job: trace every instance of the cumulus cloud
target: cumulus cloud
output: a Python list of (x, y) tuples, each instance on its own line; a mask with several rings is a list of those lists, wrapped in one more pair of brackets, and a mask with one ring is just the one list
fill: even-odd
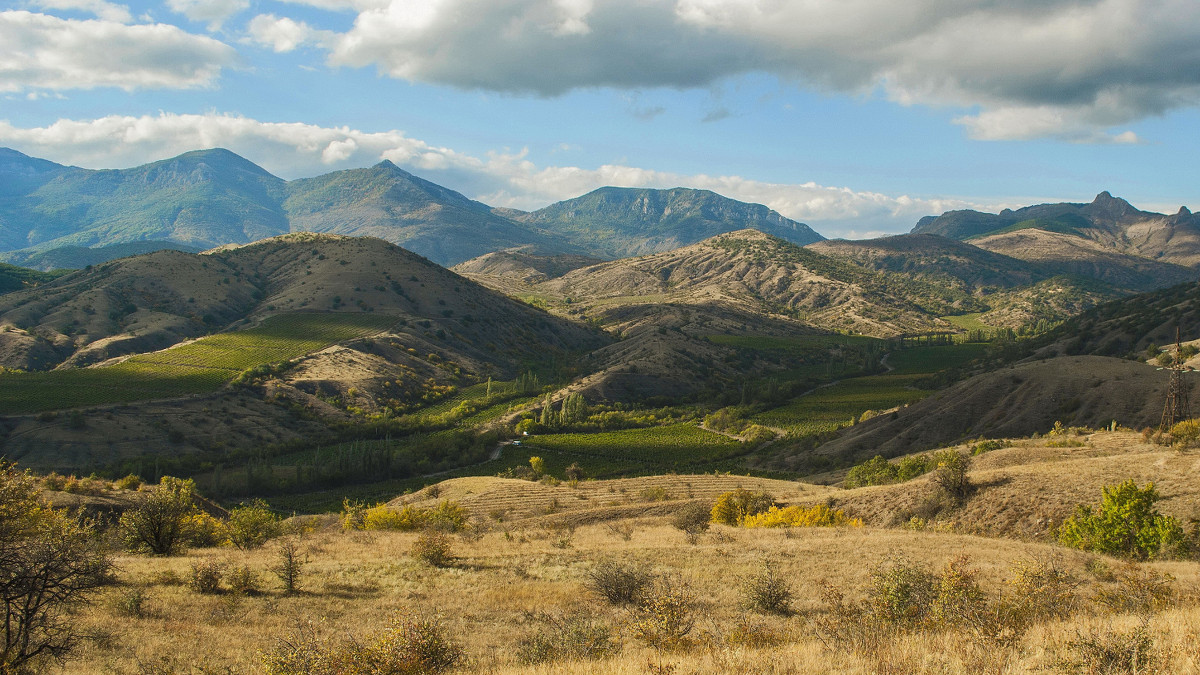
[(167, 0), (167, 6), (173, 11), (181, 14), (194, 21), (206, 22), (210, 30), (217, 30), (221, 27), (225, 20), (250, 6), (249, 0)]
[(255, 16), (248, 25), (248, 30), (251, 40), (259, 44), (269, 46), (277, 53), (289, 52), (301, 46), (319, 44), (326, 40), (331, 39), (334, 33), (317, 29), (304, 22), (298, 22), (288, 18), (280, 18), (270, 14)]
[(104, 0), (34, 0), (31, 5), (38, 8), (45, 9), (75, 11), (79, 11), (91, 14), (103, 20), (121, 23), (128, 23), (132, 21), (132, 16), (127, 6), (108, 2)]
[(51, 90), (115, 87), (127, 90), (154, 88), (184, 88), (209, 86), (218, 78), (222, 69), (234, 65), (237, 57), (232, 48), (214, 39), (190, 34), (174, 26), (160, 24), (130, 25), (104, 20), (72, 20), (23, 11), (1, 11), (0, 16), (0, 92), (46, 89)]
[(808, 223), (827, 236), (847, 236), (856, 231), (906, 232), (922, 216), (957, 208), (996, 208), (989, 205), (954, 199), (919, 199), (815, 184), (785, 184), (757, 181), (735, 176), (689, 175), (621, 165), (606, 165), (594, 168), (536, 165), (525, 152), (492, 152), (481, 158), (412, 138), (399, 131), (366, 132), (343, 127), (332, 128), (300, 123), (274, 123), (226, 114), (185, 115), (162, 113), (156, 116), (110, 116), (93, 120), (60, 120), (46, 127), (21, 128), (0, 120), (0, 144), (11, 145), (26, 153), (64, 163), (92, 167), (131, 166), (201, 148), (226, 147), (288, 179), (377, 163), (385, 159), (426, 178), (451, 187), (488, 204), (531, 210), (605, 186), (668, 188), (679, 186), (710, 190), (737, 200), (765, 204), (786, 216)]
[(1077, 141), (1112, 141), (1118, 134), (1095, 132), (1200, 102), (1200, 3), (1190, 0), (842, 0), (833, 3), (785, 0), (547, 0), (291, 0), (313, 6), (357, 12), (353, 27), (324, 42), (331, 66), (374, 67), (393, 77), (470, 88), (551, 96), (579, 88), (708, 87), (730, 76), (760, 71), (821, 91), (882, 95), (898, 103), (972, 109), (961, 121), (973, 136), (989, 139), (1065, 136)]

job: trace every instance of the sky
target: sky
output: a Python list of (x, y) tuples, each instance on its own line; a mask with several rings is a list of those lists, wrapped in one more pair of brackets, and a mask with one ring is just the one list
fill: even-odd
[(1182, 205), (1200, 209), (1200, 2), (1193, 0), (283, 0), (0, 0), (0, 145), (61, 163), (91, 168), (124, 168), (211, 146), (228, 148), (286, 179), (392, 161), (411, 172), (494, 206), (532, 210), (604, 186), (706, 188), (735, 199), (765, 204), (829, 237), (862, 238), (909, 231), (920, 217), (963, 207), (990, 211), (1044, 202), (1087, 202), (1104, 189), (1146, 210), (1173, 213)]

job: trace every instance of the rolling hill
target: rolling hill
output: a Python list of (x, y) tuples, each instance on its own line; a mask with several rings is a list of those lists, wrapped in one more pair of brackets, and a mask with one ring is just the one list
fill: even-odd
[[(1069, 203), (1043, 204), (991, 214), (968, 210), (948, 212), (936, 217), (930, 216), (921, 219), (912, 230), (912, 234), (934, 234), (961, 240), (1035, 230), (1089, 240), (1108, 250), (1191, 267), (1200, 263), (1200, 219), (1183, 206), (1174, 216), (1141, 211), (1107, 192), (1102, 192), (1090, 203)], [(1027, 258), (1017, 240), (1010, 240), (1002, 253), (1023, 259), (1037, 259), (1037, 240), (1029, 240), (1034, 250)]]

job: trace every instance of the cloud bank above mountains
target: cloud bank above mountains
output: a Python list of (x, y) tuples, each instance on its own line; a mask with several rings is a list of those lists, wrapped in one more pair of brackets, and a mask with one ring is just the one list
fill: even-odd
[(786, 216), (812, 225), (828, 237), (862, 237), (908, 230), (919, 217), (955, 208), (990, 208), (963, 200), (901, 197), (815, 184), (778, 184), (731, 176), (688, 175), (620, 165), (606, 165), (591, 169), (569, 166), (537, 166), (521, 153), (493, 153), (479, 157), (436, 146), (395, 131), (375, 133), (297, 123), (273, 123), (224, 114), (182, 115), (162, 113), (143, 117), (112, 116), (88, 121), (61, 120), (45, 127), (21, 129), (0, 121), (0, 144), (11, 144), (53, 161), (92, 168), (114, 168), (130, 166), (200, 148), (226, 147), (286, 178), (309, 176), (340, 169), (359, 167), (388, 160), (491, 205), (531, 210), (605, 186), (669, 188), (682, 186), (710, 190), (738, 200), (765, 204)]
[(966, 109), (957, 120), (974, 138), (995, 140), (1047, 137), (1086, 142), (1133, 142), (1136, 138), (1111, 128), (1200, 102), (1200, 4), (1190, 0), (844, 0), (836, 2), (788, 2), (777, 0), (460, 0), (295, 0), (298, 4), (357, 13), (352, 29), (338, 33), (274, 15), (260, 15), (250, 23), (250, 38), (281, 52), (306, 45), (325, 51), (328, 64), (335, 67), (375, 67), (392, 78), (501, 92), (554, 96), (579, 88), (702, 88), (745, 73), (769, 73), (799, 86), (852, 95), (881, 95), (900, 104)]

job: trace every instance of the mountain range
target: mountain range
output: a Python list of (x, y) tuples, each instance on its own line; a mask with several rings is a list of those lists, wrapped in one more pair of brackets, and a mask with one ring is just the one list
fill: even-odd
[[(47, 269), (61, 258), (47, 253), (55, 249), (139, 244), (144, 247), (205, 249), (227, 244), (241, 244), (295, 231), (378, 237), (400, 245), (445, 266), (495, 251), (526, 246), (540, 253), (586, 253), (610, 258), (670, 249), (728, 231), (755, 227), (802, 245), (823, 239), (816, 232), (763, 206), (734, 201), (707, 191), (678, 188), (670, 190), (607, 188), (534, 212), (496, 209), (407, 172), (390, 162), (287, 182), (228, 150), (218, 149), (196, 151), (130, 169), (92, 170), (64, 166), (0, 147), (0, 253), (6, 261)], [(127, 253), (120, 249), (109, 249), (114, 257)]]

